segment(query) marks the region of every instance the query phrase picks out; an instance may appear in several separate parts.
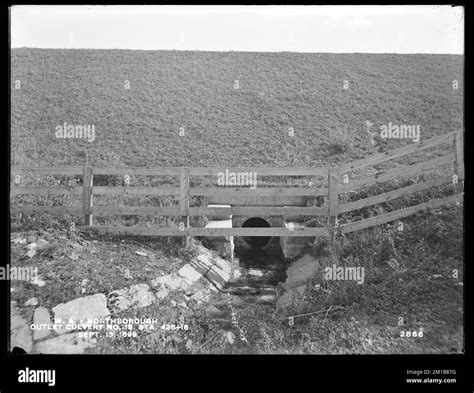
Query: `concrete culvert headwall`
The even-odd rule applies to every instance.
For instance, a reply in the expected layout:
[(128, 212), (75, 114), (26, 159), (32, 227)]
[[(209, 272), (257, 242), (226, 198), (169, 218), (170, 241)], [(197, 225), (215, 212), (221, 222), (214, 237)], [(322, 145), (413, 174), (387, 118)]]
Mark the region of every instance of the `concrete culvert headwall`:
[[(243, 237), (243, 239), (248, 246), (255, 248), (263, 248), (268, 245), (271, 241), (273, 237)], [(253, 217), (246, 220), (242, 225), (243, 228), (270, 228), (271, 226), (269, 222), (262, 218), (258, 217)]]

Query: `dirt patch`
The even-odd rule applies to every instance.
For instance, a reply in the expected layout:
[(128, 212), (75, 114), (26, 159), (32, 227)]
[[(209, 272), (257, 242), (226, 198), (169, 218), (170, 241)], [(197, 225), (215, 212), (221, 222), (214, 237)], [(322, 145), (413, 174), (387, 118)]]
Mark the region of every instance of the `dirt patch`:
[[(45, 285), (37, 285), (33, 282), (11, 280), (11, 298), (22, 305), (29, 299), (33, 297), (37, 298), (40, 305), (50, 308), (60, 303), (64, 303), (79, 297), (97, 293), (106, 293), (136, 284), (147, 283), (155, 277), (176, 272), (186, 263), (184, 257), (175, 257), (167, 255), (157, 246), (150, 244), (141, 244), (136, 241), (121, 240), (117, 241), (86, 239), (76, 234), (72, 234), (67, 230), (37, 230), (25, 232), (12, 232), (11, 237), (11, 266), (37, 269), (38, 276)], [(41, 248), (36, 247), (34, 256), (27, 256), (33, 243), (42, 244)]]

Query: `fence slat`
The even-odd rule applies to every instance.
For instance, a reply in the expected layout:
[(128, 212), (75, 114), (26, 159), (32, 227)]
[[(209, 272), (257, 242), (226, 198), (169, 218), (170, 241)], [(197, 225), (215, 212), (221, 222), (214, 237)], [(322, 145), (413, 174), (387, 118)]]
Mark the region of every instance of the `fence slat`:
[(463, 200), (463, 193), (459, 193), (443, 198), (437, 199), (424, 203), (388, 213), (346, 224), (340, 226), (340, 231), (343, 233), (347, 233), (379, 225), (388, 222), (398, 220), (398, 219), (410, 216), (420, 211), (430, 208), (435, 208), (450, 203), (461, 201)]
[(342, 165), (339, 168), (341, 174), (347, 172), (362, 168), (363, 167), (371, 165), (379, 164), (385, 161), (396, 158), (443, 144), (451, 142), (455, 132), (452, 132), (447, 134), (435, 137), (422, 142), (415, 143), (382, 153), (374, 155), (370, 157)]
[[(328, 208), (308, 207), (273, 207), (260, 206), (239, 207), (235, 206), (227, 208), (189, 207), (188, 216), (204, 216), (209, 215), (226, 217), (230, 215), (262, 215), (266, 216), (277, 215), (295, 216), (299, 215), (304, 216), (328, 216)], [(161, 207), (157, 208), (153, 207), (116, 206), (93, 206), (91, 210), (92, 214), (97, 216), (120, 215), (128, 215), (149, 216), (153, 215), (174, 216), (181, 216), (181, 210), (177, 207)]]
[(353, 181), (347, 184), (340, 185), (340, 193), (344, 193), (357, 190), (361, 188), (373, 185), (395, 179), (399, 177), (404, 177), (416, 174), (421, 171), (453, 165), (455, 158), (455, 153), (451, 153), (412, 165), (410, 165), (373, 176)]
[(83, 186), (63, 187), (53, 187), (31, 186), (11, 186), (10, 191), (11, 196), (22, 195), (41, 195), (45, 196), (58, 195), (82, 195), (83, 191)]
[(157, 215), (170, 216), (180, 216), (180, 208), (176, 207), (145, 207), (123, 206), (99, 206), (95, 205), (91, 210), (93, 215), (98, 216), (121, 215), (153, 216)]
[(388, 192), (367, 198), (345, 204), (339, 206), (339, 213), (344, 213), (354, 211), (381, 203), (383, 203), (421, 191), (447, 184), (452, 183), (452, 176), (446, 176), (441, 178), (432, 179), (428, 181), (393, 190)]
[(328, 188), (290, 187), (286, 188), (272, 187), (258, 187), (254, 189), (242, 187), (243, 188), (221, 187), (191, 187), (188, 193), (192, 196), (271, 196), (328, 196)]
[(314, 168), (290, 168), (284, 167), (280, 168), (276, 167), (272, 168), (266, 167), (242, 167), (224, 168), (202, 167), (190, 167), (190, 176), (203, 176), (218, 175), (227, 171), (236, 173), (239, 172), (246, 172), (257, 173), (257, 176), (321, 176), (326, 177), (328, 172), (328, 167)]
[(93, 167), (93, 174), (98, 175), (129, 175), (152, 176), (179, 176), (179, 167)]
[(26, 166), (13, 165), (11, 168), (11, 172), (15, 174), (28, 173), (32, 173), (38, 175), (81, 175), (83, 172), (83, 167), (52, 167), (46, 166), (42, 167)]
[[(189, 227), (189, 168), (185, 167), (180, 167), (180, 211), (182, 223), (184, 224), (184, 228), (186, 231)], [(188, 235), (186, 238), (186, 242), (185, 246), (188, 248), (190, 244), (190, 239)]]
[(159, 236), (252, 236), (259, 237), (278, 236), (301, 237), (324, 236), (328, 236), (330, 232), (325, 228), (295, 228), (293, 229), (283, 228), (200, 228), (190, 227), (182, 231), (178, 228), (134, 227), (115, 226), (111, 227), (90, 227), (82, 226), (78, 229), (95, 231), (101, 233), (120, 235)]
[(277, 215), (288, 215), (317, 216), (328, 216), (328, 208), (308, 207), (299, 207), (287, 206), (283, 207), (251, 206), (233, 206), (228, 208), (214, 208), (202, 207), (190, 208), (190, 215), (195, 216), (208, 215), (225, 217), (231, 215), (262, 215), (266, 216)]
[(335, 227), (337, 223), (338, 207), (338, 200), (339, 192), (338, 188), (339, 178), (339, 173), (337, 168), (330, 168), (328, 177), (329, 191), (329, 204), (328, 225), (330, 228)]
[(93, 187), (93, 180), (92, 167), (83, 167), (83, 196), (82, 200), (83, 206), (83, 210), (85, 221), (85, 226), (93, 226), (93, 215), (91, 214), (91, 210), (93, 203), (92, 189)]
[[(211, 167), (193, 167), (189, 169), (191, 176), (207, 176), (216, 175), (221, 173), (225, 173), (226, 170), (230, 172), (248, 172), (257, 173), (257, 176), (327, 176), (328, 169), (324, 167), (318, 168), (294, 168), (244, 167), (223, 168)], [(179, 167), (94, 167), (93, 174), (108, 175), (135, 175), (158, 176), (162, 175), (171, 176), (179, 176)]]
[(144, 195), (167, 196), (179, 196), (179, 187), (160, 187), (138, 186), (95, 186), (93, 189), (93, 195), (120, 195), (124, 196), (129, 195)]
[(462, 192), (464, 187), (464, 152), (463, 133), (462, 129), (456, 132), (455, 141), (455, 153), (456, 157), (455, 166), (455, 170), (458, 178), (458, 182), (456, 187), (458, 192)]
[(70, 214), (73, 215), (79, 215), (83, 214), (83, 207), (65, 206), (35, 206), (25, 205), (21, 206), (15, 205), (10, 205), (10, 212), (14, 214), (19, 213), (23, 213), (32, 214), (39, 213), (41, 214), (46, 213), (56, 215)]
[(209, 196), (207, 201), (211, 204), (214, 204), (255, 206), (277, 206), (281, 207), (290, 205), (291, 206), (299, 206), (303, 207), (307, 205), (309, 198), (304, 196)]

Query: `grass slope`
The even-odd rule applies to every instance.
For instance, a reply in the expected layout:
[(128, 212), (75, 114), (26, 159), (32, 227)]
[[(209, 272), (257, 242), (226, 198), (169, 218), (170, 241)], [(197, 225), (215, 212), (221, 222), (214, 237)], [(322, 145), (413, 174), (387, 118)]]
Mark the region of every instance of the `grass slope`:
[[(328, 54), (98, 50), (25, 49), (12, 49), (11, 69), (12, 139), (12, 162), (28, 164), (69, 165), (86, 163), (86, 153), (92, 165), (247, 166), (318, 166), (322, 163), (344, 162), (376, 152), (370, 143), (365, 130), (366, 119), (374, 124), (374, 130), (387, 123), (421, 125), (421, 140), (455, 130), (463, 126), (462, 107), (463, 87), (463, 57), (453, 55)], [(70, 124), (88, 124), (96, 126), (96, 140), (92, 143), (80, 140), (59, 140), (54, 137), (55, 127), (66, 122)], [(387, 140), (378, 147), (386, 150), (411, 142), (407, 141)], [(459, 80), (459, 90), (452, 90), (453, 80)], [(346, 148), (338, 149), (338, 142), (348, 142)], [(21, 89), (15, 89), (16, 80), (21, 81)], [(343, 89), (344, 80), (349, 81), (349, 89)], [(294, 130), (294, 138), (288, 135), (291, 126)], [(179, 136), (180, 127), (184, 128), (185, 136)], [(125, 81), (129, 81), (130, 89), (125, 89)], [(237, 79), (240, 89), (233, 89)]]

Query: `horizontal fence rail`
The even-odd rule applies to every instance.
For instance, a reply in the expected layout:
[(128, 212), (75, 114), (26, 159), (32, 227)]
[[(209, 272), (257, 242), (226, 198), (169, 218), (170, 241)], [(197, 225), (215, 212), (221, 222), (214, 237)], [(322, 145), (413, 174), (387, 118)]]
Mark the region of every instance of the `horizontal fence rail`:
[(129, 186), (117, 186), (113, 187), (107, 186), (94, 186), (92, 190), (92, 195), (143, 195), (166, 196), (179, 196), (179, 187), (151, 187)]
[(393, 150), (375, 155), (364, 159), (341, 165), (339, 168), (340, 173), (352, 171), (362, 168), (366, 166), (379, 164), (386, 161), (413, 153), (422, 151), (426, 149), (453, 142), (455, 135), (455, 131), (447, 134), (429, 139), (425, 141), (410, 145), (401, 147)]
[(212, 236), (216, 237), (225, 236), (247, 236), (258, 237), (281, 236), (306, 237), (319, 236), (329, 236), (329, 231), (325, 228), (295, 228), (291, 230), (286, 228), (195, 228), (191, 227), (181, 230), (178, 228), (164, 228), (142, 227), (127, 227), (121, 226), (105, 227), (94, 227), (90, 228), (82, 225), (81, 229), (90, 229), (98, 232), (119, 235), (126, 235), (153, 236), (157, 235), (164, 236)]
[(83, 214), (83, 207), (63, 206), (17, 206), (13, 205), (9, 208), (11, 213), (26, 213), (30, 214), (39, 213), (46, 213), (60, 215), (69, 214), (74, 215), (78, 215)]
[[(52, 206), (10, 205), (11, 213), (38, 213), (84, 215), (85, 225), (79, 228), (86, 228), (103, 233), (160, 236), (184, 236), (188, 241), (191, 236), (331, 236), (338, 231), (347, 233), (407, 217), (425, 209), (463, 200), (464, 167), (463, 132), (460, 130), (335, 167), (307, 168), (268, 168), (242, 167), (238, 168), (186, 167), (42, 167), (11, 166), (12, 175), (78, 176), (79, 185), (63, 186), (51, 186), (11, 185), (10, 192), (11, 197), (38, 196), (82, 196), (82, 206)], [(327, 223), (325, 227), (265, 228), (204, 228), (189, 227), (189, 217), (208, 216), (227, 218), (234, 216), (279, 216), (326, 217)], [(225, 173), (255, 173), (259, 176), (309, 176), (327, 179), (325, 186), (317, 187), (296, 186), (280, 187), (250, 185), (246, 186), (192, 186), (190, 178), (197, 176), (220, 176)], [(357, 221), (339, 225), (337, 216), (363, 209), (447, 184), (454, 184), (455, 194), (439, 199)], [(363, 178), (348, 180), (347, 174), (364, 167), (377, 165), (383, 162), (445, 144), (451, 144), (453, 151), (427, 160)], [(397, 179), (417, 175), (422, 171), (452, 167), (452, 173), (372, 196), (340, 204), (339, 196), (348, 193), (357, 193), (362, 188)], [(155, 227), (93, 226), (95, 216), (170, 216), (179, 217), (179, 227)], [(95, 175), (136, 176), (173, 176), (179, 182), (179, 186), (96, 186), (93, 179)], [(110, 206), (94, 205), (94, 196), (158, 196), (171, 197), (170, 206)], [(190, 197), (211, 197), (230, 207), (190, 206)], [(288, 205), (318, 200), (318, 205), (282, 206), (286, 200)]]
[(392, 170), (388, 172), (361, 179), (355, 180), (347, 184), (343, 184), (340, 188), (340, 192), (343, 193), (360, 189), (364, 187), (373, 185), (395, 179), (400, 177), (404, 177), (416, 174), (423, 171), (432, 169), (445, 167), (454, 165), (455, 159), (455, 153), (451, 153), (446, 155), (415, 164)]
[(83, 167), (50, 167), (44, 166), (46, 167), (37, 166), (39, 167), (23, 166), (18, 166), (16, 165), (11, 167), (12, 174), (24, 174), (47, 175), (82, 175), (83, 171)]
[(189, 190), (189, 195), (194, 196), (202, 195), (203, 196), (245, 196), (323, 196), (328, 195), (328, 188), (291, 187), (285, 188), (269, 187), (252, 189), (250, 188), (204, 187), (191, 187)]
[(20, 187), (18, 186), (12, 186), (9, 193), (13, 196), (18, 195), (40, 195), (44, 196), (59, 195), (82, 195), (83, 191), (83, 186), (65, 187), (49, 187), (27, 186)]
[(220, 169), (222, 168), (202, 167), (195, 167), (189, 169), (189, 174), (193, 176), (197, 175), (201, 176), (212, 175), (217, 175), (223, 173), (227, 170), (229, 172), (245, 172), (256, 173), (261, 176), (319, 176), (326, 177), (328, 173), (328, 168), (289, 168), (247, 167), (239, 167)]
[(358, 210), (378, 204), (383, 203), (405, 196), (410, 195), (414, 193), (443, 185), (452, 183), (452, 176), (438, 178), (398, 189), (354, 202), (341, 205), (339, 208), (339, 213), (343, 213)]
[[(211, 215), (215, 217), (227, 217), (231, 215), (262, 215), (266, 216), (279, 215), (292, 215), (315, 216), (327, 216), (328, 212), (328, 208), (292, 207), (273, 207), (261, 206), (238, 207), (235, 206), (227, 208), (191, 207), (189, 209), (188, 216), (204, 216)], [(92, 214), (97, 216), (120, 215), (129, 215), (148, 216), (153, 215), (176, 216), (181, 216), (180, 207), (118, 207), (96, 206), (92, 208)]]
[(379, 225), (404, 218), (429, 208), (435, 208), (447, 204), (455, 202), (461, 202), (463, 199), (463, 192), (440, 199), (435, 199), (431, 201), (399, 210), (379, 215), (369, 218), (342, 225), (339, 228), (342, 233), (347, 233)]

